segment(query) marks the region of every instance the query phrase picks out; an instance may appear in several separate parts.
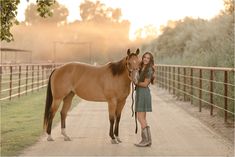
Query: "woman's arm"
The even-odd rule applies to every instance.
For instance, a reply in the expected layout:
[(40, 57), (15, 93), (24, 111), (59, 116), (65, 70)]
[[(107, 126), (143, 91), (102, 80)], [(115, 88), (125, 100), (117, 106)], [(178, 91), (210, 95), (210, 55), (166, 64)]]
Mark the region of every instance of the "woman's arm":
[(151, 79), (145, 78), (144, 82), (138, 82), (136, 85), (140, 87), (148, 87), (149, 83), (150, 83)]

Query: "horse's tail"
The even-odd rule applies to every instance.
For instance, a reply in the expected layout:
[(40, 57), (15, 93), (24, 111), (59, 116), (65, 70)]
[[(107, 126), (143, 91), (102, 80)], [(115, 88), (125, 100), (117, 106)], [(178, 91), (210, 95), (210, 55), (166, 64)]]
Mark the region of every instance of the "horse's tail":
[(53, 97), (51, 87), (51, 77), (53, 73), (55, 70), (53, 70), (49, 78), (47, 89), (46, 102), (45, 109), (44, 118), (44, 122), (43, 126), (44, 130), (46, 130), (48, 125), (48, 122), (50, 118), (50, 110), (52, 105)]

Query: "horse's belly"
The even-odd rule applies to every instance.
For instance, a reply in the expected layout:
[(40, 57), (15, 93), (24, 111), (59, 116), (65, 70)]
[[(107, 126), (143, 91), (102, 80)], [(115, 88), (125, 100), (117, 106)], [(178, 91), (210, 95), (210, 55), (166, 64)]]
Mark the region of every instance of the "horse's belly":
[(76, 92), (76, 95), (83, 99), (87, 100), (88, 101), (97, 101), (101, 102), (106, 101), (105, 97), (99, 90), (95, 89), (91, 90), (85, 89), (76, 89), (75, 94)]

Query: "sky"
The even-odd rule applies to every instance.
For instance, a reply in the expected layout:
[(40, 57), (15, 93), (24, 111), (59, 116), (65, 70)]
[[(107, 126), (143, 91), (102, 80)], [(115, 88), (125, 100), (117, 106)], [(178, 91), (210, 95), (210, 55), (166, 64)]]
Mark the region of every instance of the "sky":
[[(137, 29), (142, 28), (147, 25), (152, 25), (158, 28), (162, 25), (164, 25), (170, 20), (177, 20), (182, 19), (187, 16), (189, 17), (196, 18), (210, 19), (219, 14), (219, 13), (223, 8), (223, 0), (99, 0), (108, 6), (115, 8), (121, 8), (122, 12), (122, 19), (130, 20), (131, 25), (129, 37), (131, 40), (135, 38), (134, 34)], [(80, 19), (79, 4), (85, 0), (56, 0), (61, 4), (65, 5), (69, 11), (68, 22), (72, 22), (75, 20)], [(20, 22), (24, 20), (24, 12), (29, 4), (26, 0), (21, 0), (18, 9), (18, 13), (17, 18)], [(36, 0), (29, 0), (32, 2)]]

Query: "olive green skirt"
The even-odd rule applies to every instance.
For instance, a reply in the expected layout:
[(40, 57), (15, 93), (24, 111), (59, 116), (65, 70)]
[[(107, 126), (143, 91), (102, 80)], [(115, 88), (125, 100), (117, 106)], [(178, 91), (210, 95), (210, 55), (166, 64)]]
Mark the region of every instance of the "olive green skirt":
[(143, 88), (145, 87), (136, 87), (136, 91), (135, 104), (135, 112), (152, 112), (152, 104), (150, 91), (149, 87)]

